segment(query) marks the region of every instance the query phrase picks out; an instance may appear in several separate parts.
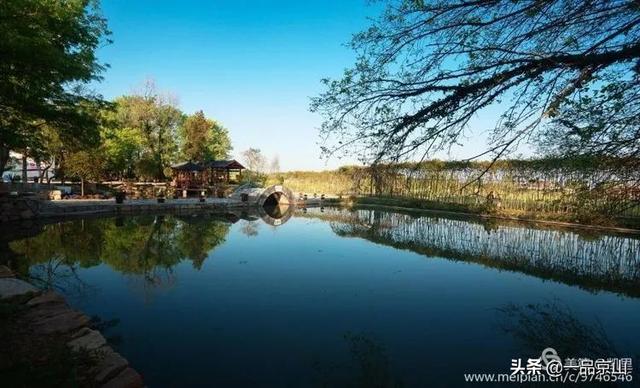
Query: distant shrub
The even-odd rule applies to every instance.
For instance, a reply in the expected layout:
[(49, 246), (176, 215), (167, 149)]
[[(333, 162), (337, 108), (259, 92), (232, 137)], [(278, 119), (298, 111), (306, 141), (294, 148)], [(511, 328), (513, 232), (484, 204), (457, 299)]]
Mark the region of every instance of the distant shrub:
[(250, 187), (265, 187), (268, 177), (268, 175), (257, 172), (249, 171), (245, 171), (247, 172), (243, 172), (242, 178), (240, 182), (239, 181), (240, 185)]

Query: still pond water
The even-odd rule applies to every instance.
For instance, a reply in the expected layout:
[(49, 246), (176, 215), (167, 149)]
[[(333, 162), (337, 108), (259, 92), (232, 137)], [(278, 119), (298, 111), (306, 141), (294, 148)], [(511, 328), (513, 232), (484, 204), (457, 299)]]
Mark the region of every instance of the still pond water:
[(149, 387), (206, 386), (351, 387), (461, 386), (464, 373), (509, 372), (512, 358), (538, 357), (544, 348), (553, 347), (563, 357), (635, 357), (640, 353), (640, 239), (573, 230), (556, 230), (525, 225), (396, 213), (370, 209), (353, 211), (328, 209), (297, 210), (291, 218), (268, 222), (247, 215), (155, 216), (78, 220), (45, 226), (38, 235), (8, 243), (13, 263), (39, 283), (62, 291), (74, 307), (102, 320), (103, 333), (143, 376)]

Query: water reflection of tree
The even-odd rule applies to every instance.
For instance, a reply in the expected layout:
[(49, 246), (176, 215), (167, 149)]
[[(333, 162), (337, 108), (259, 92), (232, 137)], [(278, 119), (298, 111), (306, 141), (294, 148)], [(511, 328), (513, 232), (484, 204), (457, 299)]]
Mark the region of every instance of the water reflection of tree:
[(584, 357), (593, 359), (619, 356), (614, 346), (607, 336), (605, 331), (599, 321), (594, 324), (587, 324), (577, 319), (568, 307), (556, 301), (546, 303), (522, 305), (509, 304), (497, 309), (499, 316), (498, 324), (501, 330), (514, 337), (525, 352), (531, 356), (539, 356), (542, 350), (548, 347), (554, 348), (562, 358), (569, 357), (573, 358)]
[(244, 234), (249, 237), (254, 237), (258, 235), (258, 227), (259, 225), (257, 221), (243, 221), (243, 223), (240, 229), (240, 231)]
[(24, 275), (32, 274), (46, 285), (59, 288), (70, 287), (70, 283), (83, 284), (76, 271), (80, 267), (89, 267), (104, 263), (121, 273), (131, 275), (145, 284), (153, 287), (174, 284), (173, 267), (183, 260), (191, 260), (195, 269), (200, 269), (210, 251), (225, 241), (230, 225), (223, 221), (209, 217), (193, 218), (186, 220), (179, 220), (173, 217), (155, 216), (144, 216), (127, 218), (82, 220), (46, 225), (41, 233), (34, 237), (12, 242), (8, 245), (19, 259), (16, 269)]
[(571, 284), (576, 284), (591, 290), (603, 289), (621, 292), (640, 297), (640, 239), (602, 234), (597, 238), (592, 235), (587, 238), (572, 231), (525, 227), (517, 224), (486, 223), (462, 219), (427, 216), (417, 217), (407, 214), (368, 209), (360, 209), (353, 211), (333, 210), (329, 209), (323, 214), (309, 212), (306, 216), (318, 217), (330, 221), (333, 231), (340, 236), (360, 237), (378, 243), (411, 250), (426, 255), (477, 263), (500, 269), (519, 271), (543, 278), (549, 278)]
[(45, 226), (42, 233), (32, 238), (12, 242), (9, 244), (10, 248), (19, 259), (15, 262), (18, 273), (29, 277), (41, 288), (61, 290), (68, 294), (82, 295), (90, 291), (90, 287), (78, 277), (78, 269), (82, 267), (90, 267), (98, 264), (101, 247), (101, 229), (99, 224), (89, 222), (80, 221), (71, 223), (52, 224)]
[(130, 279), (134, 285), (140, 284), (143, 289), (152, 288), (171, 287), (175, 282), (172, 268), (183, 259), (176, 245), (176, 235), (177, 223), (175, 219), (162, 216), (151, 216), (127, 219), (119, 228), (112, 224), (108, 225), (104, 232), (104, 246), (102, 260), (111, 267), (124, 274), (133, 275)]
[(220, 221), (215, 221), (202, 217), (191, 217), (183, 221), (176, 240), (178, 248), (183, 256), (192, 261), (194, 268), (199, 270), (208, 256), (208, 253), (216, 247), (224, 243), (230, 227), (228, 223)]
[(353, 363), (344, 365), (333, 363), (326, 364), (318, 362), (314, 365), (319, 379), (319, 386), (326, 387), (379, 388), (389, 388), (402, 387), (403, 385), (400, 379), (393, 375), (391, 364), (386, 353), (386, 349), (368, 336), (348, 332), (343, 336), (348, 345), (351, 358)]
[[(501, 330), (514, 337), (523, 352), (522, 356), (535, 357), (540, 357), (543, 350), (548, 347), (555, 349), (562, 360), (569, 358), (587, 358), (592, 360), (612, 358), (631, 357), (633, 366), (633, 382), (640, 378), (640, 373), (635, 366), (640, 358), (640, 354), (636, 348), (634, 353), (619, 353), (600, 322), (596, 320), (593, 324), (585, 323), (577, 318), (568, 306), (554, 300), (546, 303), (521, 305), (509, 304), (497, 309), (498, 315), (498, 325)], [(614, 383), (592, 381), (587, 386), (619, 386)]]

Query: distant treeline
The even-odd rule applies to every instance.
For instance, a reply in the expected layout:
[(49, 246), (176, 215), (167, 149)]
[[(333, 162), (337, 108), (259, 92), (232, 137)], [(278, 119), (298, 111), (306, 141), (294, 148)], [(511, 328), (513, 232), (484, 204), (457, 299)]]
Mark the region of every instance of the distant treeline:
[(461, 205), (475, 211), (506, 211), (575, 214), (581, 217), (609, 216), (613, 215), (640, 216), (640, 173), (637, 169), (624, 167), (635, 164), (627, 161), (590, 158), (501, 160), (494, 163), (481, 161), (444, 161), (434, 160), (418, 163), (387, 164), (368, 167), (346, 166), (333, 171), (311, 172), (300, 171), (272, 174), (269, 178), (269, 183), (282, 183), (297, 192), (351, 196), (366, 196), (403, 198)]

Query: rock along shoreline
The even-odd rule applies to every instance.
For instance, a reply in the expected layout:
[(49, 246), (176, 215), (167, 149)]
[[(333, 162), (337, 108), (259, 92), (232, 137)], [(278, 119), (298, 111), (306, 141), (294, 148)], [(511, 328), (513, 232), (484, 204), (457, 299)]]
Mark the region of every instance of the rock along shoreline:
[[(143, 377), (130, 366), (128, 361), (108, 345), (107, 341), (99, 331), (91, 327), (91, 319), (82, 313), (71, 308), (67, 303), (63, 296), (53, 291), (41, 291), (29, 283), (15, 278), (7, 267), (0, 266), (0, 301), (18, 304), (14, 318), (21, 328), (19, 336), (30, 336), (29, 340), (37, 339), (46, 346), (53, 343), (52, 339), (63, 339), (70, 351), (74, 354), (82, 354), (91, 359), (91, 365), (85, 370), (79, 371), (83, 382), (82, 386), (116, 388), (133, 388), (144, 387)], [(22, 338), (14, 338), (10, 340), (18, 341)]]

